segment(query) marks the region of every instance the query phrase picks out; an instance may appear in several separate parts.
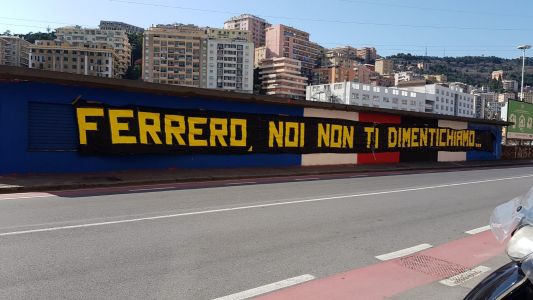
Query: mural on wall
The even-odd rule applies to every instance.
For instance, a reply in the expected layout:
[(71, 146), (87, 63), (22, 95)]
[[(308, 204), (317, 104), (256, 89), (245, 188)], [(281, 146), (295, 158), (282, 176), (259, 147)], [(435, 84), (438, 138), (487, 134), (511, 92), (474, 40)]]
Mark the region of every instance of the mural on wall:
[(475, 150), (492, 152), (494, 137), (490, 131), (469, 129), (456, 129), (432, 126), (427, 127), (414, 124), (380, 124), (338, 119), (257, 114), (248, 114), (228, 112), (199, 110), (186, 110), (133, 106), (120, 107), (79, 100), (74, 103), (78, 129), (79, 151), (84, 154), (200, 154), (291, 153), (295, 154), (314, 153), (374, 153), (404, 151), (464, 151)]

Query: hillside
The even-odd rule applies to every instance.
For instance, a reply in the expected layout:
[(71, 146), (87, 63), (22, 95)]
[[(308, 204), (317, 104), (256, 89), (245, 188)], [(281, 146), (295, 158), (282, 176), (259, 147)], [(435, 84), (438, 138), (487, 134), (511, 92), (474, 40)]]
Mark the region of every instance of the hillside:
[[(513, 79), (520, 82), (521, 78), (521, 71), (522, 59), (508, 59), (491, 56), (492, 57), (476, 56), (454, 57), (435, 57), (417, 56), (402, 53), (387, 57), (388, 59), (392, 59), (396, 65), (401, 65), (405, 68), (410, 65), (415, 65), (419, 62), (424, 62), (430, 64), (428, 74), (446, 74), (449, 82), (462, 82), (476, 86), (489, 85), (491, 77), (491, 72), (497, 70), (504, 70), (504, 79)], [(526, 58), (525, 85), (533, 85), (533, 58)]]

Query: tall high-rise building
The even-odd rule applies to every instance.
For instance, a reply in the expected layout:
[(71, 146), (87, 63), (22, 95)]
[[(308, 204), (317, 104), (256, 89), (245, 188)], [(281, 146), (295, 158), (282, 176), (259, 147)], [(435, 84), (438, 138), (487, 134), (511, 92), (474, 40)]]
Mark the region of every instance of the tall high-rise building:
[(268, 95), (273, 95), (281, 97), (296, 99), (305, 99), (305, 94), (307, 82), (307, 77), (301, 75), (301, 62), (297, 60), (285, 57), (276, 57), (272, 58), (267, 58), (260, 63), (260, 70), (259, 72), (262, 89)]
[(35, 44), (29, 46), (29, 59), (30, 57), (29, 67), (37, 69), (63, 72), (104, 77), (120, 77), (118, 66), (119, 64), (119, 59), (112, 47), (104, 43), (90, 43), (73, 45), (65, 41), (36, 40)]
[(100, 21), (99, 29), (104, 30), (124, 30), (127, 34), (142, 33), (144, 32), (144, 29), (140, 27), (129, 24), (123, 22), (113, 21), (102, 21), (104, 20)]
[(28, 55), (29, 47), (31, 44), (22, 38), (14, 36), (0, 36), (1, 41), (0, 42), (0, 64), (12, 66), (23, 67), (29, 67)]
[(125, 74), (128, 68), (131, 64), (131, 47), (125, 30), (108, 30), (89, 28), (84, 28), (77, 26), (72, 27), (65, 27), (57, 28), (56, 31), (57, 40), (61, 42), (66, 42), (75, 47), (80, 46), (88, 45), (90, 44), (107, 45), (114, 50), (118, 60), (117, 74), (121, 75)]
[(224, 29), (229, 29), (246, 30), (250, 32), (252, 36), (252, 41), (254, 44), (255, 48), (257, 48), (265, 45), (265, 29), (271, 25), (265, 20), (261, 18), (248, 14), (241, 14), (243, 15), (236, 16), (224, 22)]
[(277, 57), (283, 57), (295, 59), (301, 62), (302, 68), (302, 74), (306, 76), (310, 79), (312, 78), (312, 71), (317, 65), (324, 51), (323, 47), (309, 40), (309, 33), (282, 24), (278, 24), (267, 28), (266, 31), (266, 40), (267, 56), (268, 58)]
[(251, 37), (249, 31), (207, 28), (207, 39), (206, 46), (203, 52), (207, 55), (201, 55), (206, 58), (203, 62), (201, 76), (201, 87), (212, 89), (216, 89), (248, 93), (253, 93), (253, 75), (254, 53), (254, 45), (251, 41)]
[(389, 75), (393, 73), (393, 70), (394, 64), (392, 60), (384, 59), (376, 59), (375, 64), (375, 72), (379, 73), (381, 75)]
[(204, 63), (205, 70), (201, 69), (202, 63), (207, 59), (206, 30), (193, 25), (173, 24), (175, 25), (159, 25), (150, 28), (144, 32), (143, 45), (142, 79), (149, 82), (197, 87), (201, 87), (201, 74), (207, 72), (207, 67)]

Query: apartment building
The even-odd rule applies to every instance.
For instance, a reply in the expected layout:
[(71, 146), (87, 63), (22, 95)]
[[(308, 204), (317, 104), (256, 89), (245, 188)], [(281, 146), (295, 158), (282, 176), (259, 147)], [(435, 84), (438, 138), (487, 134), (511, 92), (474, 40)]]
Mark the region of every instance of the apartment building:
[(74, 45), (64, 41), (37, 40), (34, 45), (31, 45), (29, 49), (29, 67), (37, 69), (70, 73), (88, 75), (111, 78), (112, 77), (121, 77), (118, 71), (119, 59), (113, 48), (106, 44), (99, 44), (91, 43), (83, 45), (78, 43)]
[(353, 81), (366, 84), (370, 84), (372, 75), (374, 71), (366, 65), (361, 64), (354, 67), (354, 77)]
[(122, 22), (114, 21), (105, 21), (101, 20), (99, 25), (99, 29), (104, 30), (123, 30), (128, 34), (142, 34), (144, 31), (144, 29), (133, 25)]
[(254, 59), (254, 68), (258, 68), (262, 60), (266, 59), (267, 55), (266, 56), (267, 50), (265, 46), (260, 46), (262, 47), (257, 47), (255, 48)]
[(28, 67), (29, 63), (28, 58), (28, 49), (31, 44), (22, 38), (15, 36), (0, 36), (0, 64), (12, 66), (23, 67)]
[[(207, 66), (204, 62), (207, 58), (206, 31), (203, 29), (193, 25), (174, 24), (172, 25), (158, 25), (150, 28), (144, 32), (143, 45), (142, 79), (149, 82), (197, 87), (201, 87), (201, 76), (207, 72)], [(204, 69), (200, 68), (203, 64)]]
[(415, 81), (419, 82), (423, 80), (425, 84), (425, 77), (412, 71), (401, 71), (403, 72), (398, 72), (394, 74), (394, 85), (397, 86), (401, 85), (401, 83), (406, 82), (410, 82)]
[(246, 30), (232, 29), (226, 29), (210, 28), (208, 27), (204, 30), (206, 30), (207, 38), (210, 39), (214, 39), (239, 40), (249, 42), (253, 42), (253, 40), (251, 32)]
[(7, 42), (4, 38), (3, 40), (0, 36), (0, 65), (5, 65), (5, 53), (7, 45)]
[(351, 82), (342, 82), (340, 83), (307, 86), (306, 91), (306, 100), (312, 101), (336, 103), (350, 105), (392, 109), (408, 111), (421, 112), (425, 111), (425, 94), (391, 87), (374, 86), (366, 84)]
[(518, 81), (514, 80), (502, 80), (503, 89), (504, 89), (509, 92), (517, 92), (519, 89), (519, 85)]
[(238, 16), (233, 17), (228, 20), (224, 22), (224, 29), (228, 29), (245, 30), (251, 32), (252, 42), (254, 43), (254, 47), (257, 48), (265, 45), (265, 29), (271, 25), (265, 20), (261, 18), (248, 14), (243, 14)]
[(433, 75), (424, 74), (423, 76), (425, 80), (429, 81), (433, 83), (446, 83), (447, 81), (447, 76), (443, 74)]
[(254, 44), (245, 40), (233, 39), (213, 39), (207, 39), (207, 59), (203, 61), (207, 65), (206, 72), (201, 73), (202, 78), (201, 87), (213, 89), (249, 93), (253, 93), (253, 75), (254, 53)]
[(268, 95), (272, 95), (294, 99), (305, 99), (306, 95), (307, 77), (301, 74), (301, 62), (298, 60), (285, 57), (274, 57), (272, 58), (267, 58), (260, 63), (259, 72), (262, 90)]
[(394, 63), (392, 60), (382, 59), (376, 59), (375, 64), (375, 72), (376, 72), (381, 75), (388, 75), (393, 74)]
[(312, 72), (319, 62), (324, 50), (319, 44), (309, 41), (309, 33), (282, 24), (278, 24), (267, 28), (265, 45), (267, 49), (267, 58), (280, 57), (286, 57), (300, 61), (302, 66), (302, 74), (312, 80)]
[(353, 67), (361, 63), (361, 59), (357, 57), (357, 49), (353, 47), (349, 46), (345, 46), (341, 47), (338, 47), (326, 50), (324, 54), (324, 57), (322, 61), (322, 66), (336, 66), (349, 67)]
[(421, 85), (404, 87), (408, 90), (420, 93), (425, 94), (426, 98), (426, 112), (429, 112), (439, 114), (466, 117), (474, 117), (474, 96), (464, 92), (464, 90), (455, 86), (450, 86), (443, 84), (425, 84)]
[(65, 27), (57, 28), (56, 31), (57, 40), (61, 42), (67, 42), (73, 46), (82, 46), (92, 44), (106, 45), (114, 50), (118, 60), (117, 74), (121, 75), (125, 74), (128, 68), (131, 64), (131, 47), (126, 32), (123, 30), (108, 30), (88, 28), (84, 28), (77, 26), (72, 27)]
[(370, 62), (375, 61), (377, 58), (377, 52), (375, 48), (373, 47), (364, 47), (360, 48), (357, 48), (357, 52), (356, 53), (357, 57), (367, 63)]
[(313, 85), (336, 83), (338, 82), (353, 81), (356, 79), (356, 72), (353, 68), (341, 66), (329, 66), (325, 67), (315, 68), (313, 71)]

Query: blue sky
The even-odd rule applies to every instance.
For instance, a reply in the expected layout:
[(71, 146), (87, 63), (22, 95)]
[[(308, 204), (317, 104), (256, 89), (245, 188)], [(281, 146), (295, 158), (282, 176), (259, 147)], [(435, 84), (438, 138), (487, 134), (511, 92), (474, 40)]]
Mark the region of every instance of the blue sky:
[(398, 0), (347, 0), (309, 1), (270, 0), (266, 1), (250, 0), (197, 0), (193, 1), (147, 0), (100, 0), (82, 1), (50, 0), (44, 1), (0, 0), (0, 33), (8, 29), (15, 33), (25, 33), (31, 31), (45, 31), (47, 26), (53, 28), (69, 24), (96, 27), (101, 19), (122, 21), (146, 28), (152, 24), (180, 22), (222, 28), (224, 20), (238, 13), (252, 13), (263, 17), (272, 23), (282, 23), (310, 32), (312, 40), (328, 47), (344, 45), (361, 46), (376, 46), (379, 54), (385, 56), (401, 52), (423, 55), (427, 49), (428, 55), (437, 56), (489, 55), (511, 58), (521, 56), (515, 46), (524, 43), (533, 44), (533, 27), (530, 21), (533, 17), (533, 0), (498, 1), (492, 0), (448, 0), (444, 1)]

